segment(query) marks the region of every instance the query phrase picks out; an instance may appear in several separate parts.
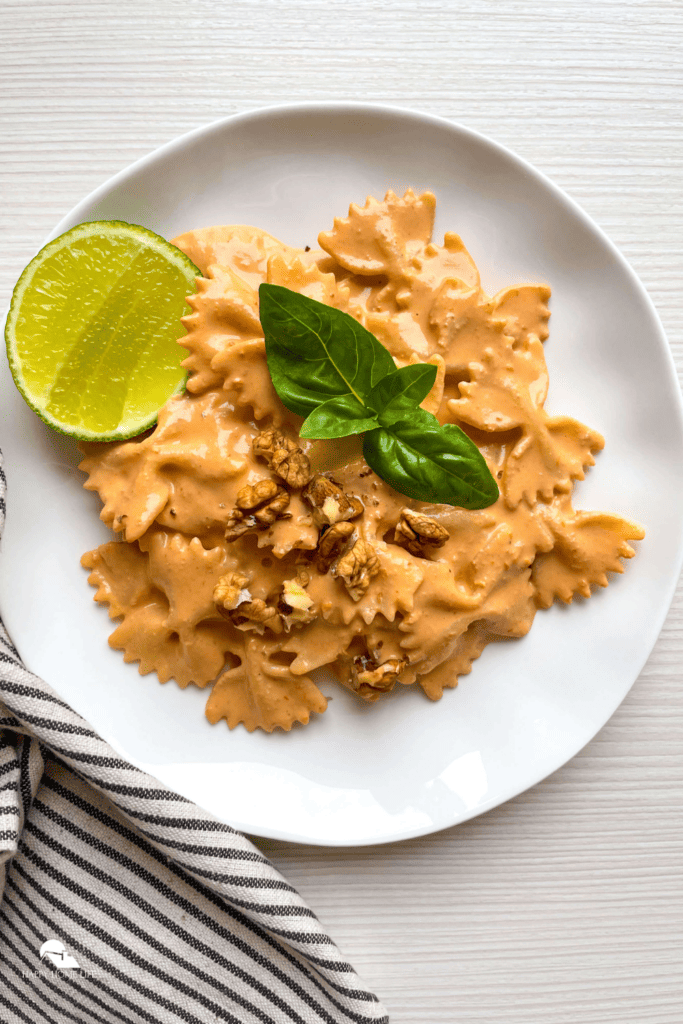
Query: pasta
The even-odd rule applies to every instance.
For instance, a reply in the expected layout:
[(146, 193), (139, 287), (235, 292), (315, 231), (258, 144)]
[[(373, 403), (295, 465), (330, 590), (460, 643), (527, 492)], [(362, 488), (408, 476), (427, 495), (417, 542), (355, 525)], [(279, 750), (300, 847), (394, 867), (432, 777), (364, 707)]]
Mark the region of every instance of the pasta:
[[(490, 299), (481, 289), (478, 271), (458, 235), (448, 233), (440, 246), (431, 241), (435, 196), (410, 192), (357, 206), (319, 237), (319, 251), (293, 249), (251, 226), (214, 227), (186, 233), (174, 241), (203, 272), (184, 321), (188, 391), (167, 402), (152, 433), (134, 441), (84, 446), (85, 487), (100, 493), (103, 519), (120, 538), (83, 556), (96, 597), (119, 622), (109, 642), (141, 671), (210, 689), (206, 710), (208, 720), (270, 731), (306, 722), (327, 705), (310, 674), (325, 665), (362, 700), (375, 701), (399, 685), (418, 684), (433, 701), (458, 682), (491, 639), (526, 635), (539, 608), (589, 594), (635, 553), (629, 542), (644, 537), (643, 528), (614, 514), (573, 510), (570, 494), (604, 444), (600, 434), (568, 417), (549, 417), (544, 409), (549, 380), (542, 346), (547, 334), (549, 288), (534, 283), (508, 288)], [(398, 363), (433, 362), (438, 378), (422, 406), (444, 422), (458, 423), (478, 445), (499, 484), (501, 496), (492, 507), (476, 512), (408, 500), (375, 475), (363, 461), (359, 440), (305, 442), (299, 439), (300, 420), (281, 405), (270, 380), (258, 312), (257, 287), (262, 280), (282, 285), (350, 313), (378, 337)]]

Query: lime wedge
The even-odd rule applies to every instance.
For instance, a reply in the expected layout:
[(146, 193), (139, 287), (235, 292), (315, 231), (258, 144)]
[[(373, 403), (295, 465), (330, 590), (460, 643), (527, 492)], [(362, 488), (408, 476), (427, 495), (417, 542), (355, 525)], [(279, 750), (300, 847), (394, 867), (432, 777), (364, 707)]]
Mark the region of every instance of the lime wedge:
[(82, 439), (104, 441), (134, 436), (152, 425), (165, 401), (184, 388), (187, 375), (180, 363), (187, 354), (176, 342), (186, 333), (179, 318), (189, 311), (184, 298), (195, 290), (200, 271), (176, 246), (141, 226), (115, 221), (83, 222), (47, 244), (26, 267), (15, 288), (5, 330), (9, 362), (14, 381), (25, 400), (44, 421), (57, 430)]

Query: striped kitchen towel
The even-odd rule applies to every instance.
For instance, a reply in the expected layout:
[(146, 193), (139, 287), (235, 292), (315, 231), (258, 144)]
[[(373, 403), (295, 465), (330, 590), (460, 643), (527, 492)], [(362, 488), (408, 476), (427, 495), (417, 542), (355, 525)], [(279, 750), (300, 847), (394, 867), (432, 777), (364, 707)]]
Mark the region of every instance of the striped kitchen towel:
[[(214, 1021), (235, 1024), (360, 1024), (389, 1021), (385, 1011), (354, 972), (308, 906), (248, 839), (121, 759), (46, 683), (27, 671), (0, 622), (0, 1021), (4, 1024), (203, 1024)], [(4, 516), (5, 480), (0, 463), (0, 530)]]

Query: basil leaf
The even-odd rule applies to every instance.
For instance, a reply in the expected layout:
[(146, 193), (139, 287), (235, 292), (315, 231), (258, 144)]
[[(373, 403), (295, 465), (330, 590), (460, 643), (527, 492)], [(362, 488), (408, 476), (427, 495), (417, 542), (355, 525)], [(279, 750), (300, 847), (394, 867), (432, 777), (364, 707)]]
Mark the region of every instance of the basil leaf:
[(363, 402), (377, 383), (396, 368), (391, 355), (378, 340), (350, 315), (281, 286), (263, 283), (259, 288), (260, 318), (265, 337), (267, 361), (274, 386), (284, 405), (291, 411), (305, 417), (320, 405), (334, 397), (350, 394)]
[(469, 509), (486, 508), (498, 499), (498, 488), (483, 457), (476, 446), (459, 427), (453, 424), (441, 425), (433, 415), (417, 407), (409, 416), (397, 420), (388, 427), (381, 427), (367, 433), (364, 439), (363, 454), (369, 466), (383, 479), (401, 493), (418, 500), (452, 505)]
[(413, 409), (423, 401), (433, 386), (436, 378), (437, 368), (432, 364), (414, 364), (398, 369), (384, 377), (373, 389), (368, 399), (368, 404), (380, 414), (380, 424), (384, 425)]
[(351, 395), (347, 395), (331, 399), (316, 408), (305, 421), (300, 430), (300, 437), (311, 439), (333, 439), (363, 432), (379, 427), (379, 421), (373, 412)]
[(262, 284), (259, 288), (261, 321), (265, 335), (268, 366), (277, 394), (289, 410), (306, 418), (300, 436), (312, 439), (332, 439), (365, 432), (364, 454), (369, 466), (398, 491), (415, 499), (475, 509), (490, 506), (498, 497), (498, 487), (477, 447), (460, 428), (452, 424), (440, 425), (436, 418), (419, 407), (433, 386), (438, 371), (432, 364), (416, 364), (397, 369), (391, 356), (378, 340), (351, 316), (279, 285)]

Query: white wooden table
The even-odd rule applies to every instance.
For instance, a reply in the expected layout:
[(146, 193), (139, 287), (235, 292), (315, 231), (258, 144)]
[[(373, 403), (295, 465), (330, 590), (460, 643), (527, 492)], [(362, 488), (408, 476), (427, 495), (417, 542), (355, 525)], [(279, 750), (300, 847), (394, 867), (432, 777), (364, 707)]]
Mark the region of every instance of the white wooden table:
[[(683, 7), (674, 0), (463, 0), (344, 0), (144, 0), (3, 0), (0, 45), (2, 87), (0, 300), (5, 303), (15, 279), (49, 229), (81, 196), (119, 169), (168, 139), (219, 116), (283, 100), (348, 99), (389, 101), (449, 117), (497, 138), (544, 171), (577, 200), (621, 248), (651, 293), (683, 371), (682, 47)], [(602, 732), (574, 760), (539, 786), (489, 814), (442, 833), (397, 845), (343, 851), (258, 840), (258, 844), (301, 891), (390, 1010), (393, 1024), (480, 1024), (679, 1024), (683, 1019), (683, 974), (680, 961), (683, 926), (683, 595), (680, 590), (654, 652), (630, 695)]]

